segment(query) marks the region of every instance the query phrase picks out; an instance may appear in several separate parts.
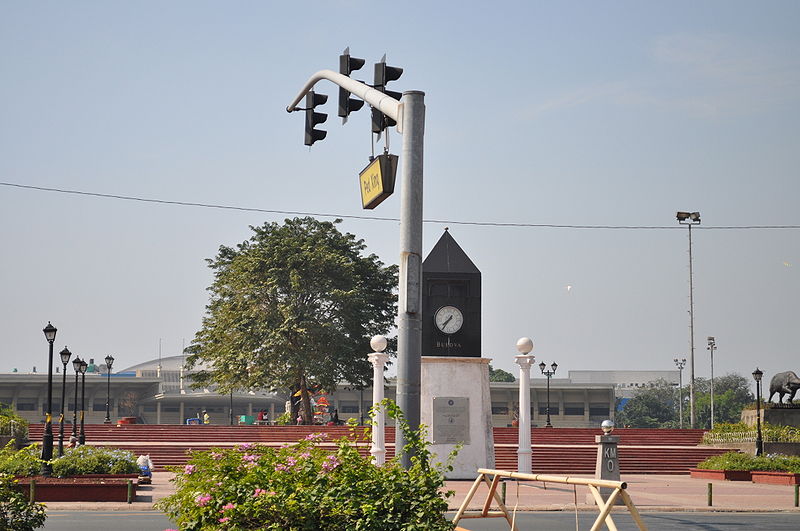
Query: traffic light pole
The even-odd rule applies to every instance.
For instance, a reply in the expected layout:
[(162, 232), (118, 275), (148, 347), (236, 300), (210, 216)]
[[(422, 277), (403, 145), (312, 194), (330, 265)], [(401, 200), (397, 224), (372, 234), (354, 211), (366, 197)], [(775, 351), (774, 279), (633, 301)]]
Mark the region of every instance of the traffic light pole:
[[(397, 122), (397, 131), (403, 135), (402, 143), (400, 183), (400, 257), (399, 278), (397, 403), (411, 428), (418, 429), (420, 422), (420, 385), (422, 341), (421, 288), (423, 191), (423, 157), (425, 112), (424, 93), (420, 91), (405, 91), (400, 102), (388, 95), (340, 73), (329, 70), (321, 70), (312, 76), (287, 108), (292, 113), (308, 91), (312, 90), (317, 81), (326, 79), (354, 94)], [(396, 429), (396, 454), (401, 456), (401, 462), (405, 468), (411, 467), (410, 455), (405, 452), (406, 441), (401, 431)]]

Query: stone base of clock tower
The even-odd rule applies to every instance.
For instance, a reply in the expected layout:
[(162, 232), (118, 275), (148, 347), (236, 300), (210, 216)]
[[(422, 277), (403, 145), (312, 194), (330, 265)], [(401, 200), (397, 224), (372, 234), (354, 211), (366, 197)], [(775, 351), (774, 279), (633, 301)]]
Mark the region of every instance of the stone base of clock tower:
[(494, 448), (488, 366), (491, 360), (487, 358), (423, 356), (421, 367), (421, 393), (420, 412), (421, 422), (428, 427), (428, 440), (432, 442), (431, 450), (442, 463), (459, 442), (464, 443), (453, 464), (453, 470), (446, 475), (447, 479), (475, 479), (477, 468), (494, 468)]

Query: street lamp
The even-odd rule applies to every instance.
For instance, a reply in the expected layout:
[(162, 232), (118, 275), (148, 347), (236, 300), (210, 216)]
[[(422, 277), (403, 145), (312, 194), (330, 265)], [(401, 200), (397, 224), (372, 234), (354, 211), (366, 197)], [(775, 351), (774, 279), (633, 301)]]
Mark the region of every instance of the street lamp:
[(515, 362), (520, 366), (519, 397), (518, 455), (517, 471), (521, 473), (531, 473), (532, 469), (531, 456), (532, 458), (531, 439), (530, 398), (530, 368), (536, 358), (529, 353), (534, 349), (533, 341), (526, 336), (517, 340), (516, 347), (520, 354), (515, 357)]
[(679, 425), (680, 429), (683, 429), (682, 398), (682, 371), (686, 363), (686, 358), (679, 359), (675, 357), (674, 362), (677, 367), (679, 371)]
[(757, 399), (756, 403), (757, 409), (757, 426), (756, 449), (756, 455), (759, 456), (763, 454), (763, 442), (761, 428), (761, 383), (763, 372), (758, 368), (752, 373), (752, 374), (756, 382)]
[(107, 369), (107, 393), (106, 412), (106, 416), (104, 422), (106, 424), (111, 424), (110, 415), (110, 376), (112, 367), (114, 360), (113, 356), (109, 355), (105, 357), (105, 361)]
[(676, 213), (676, 217), (679, 223), (688, 227), (689, 257), (689, 298), (690, 336), (690, 356), (689, 360), (690, 378), (689, 386), (690, 406), (690, 427), (695, 429), (695, 405), (694, 388), (695, 374), (694, 369), (695, 365), (694, 360), (694, 340), (693, 297), (693, 270), (691, 229), (693, 225), (698, 225), (701, 221), (699, 212), (679, 212)]
[(60, 357), (63, 365), (62, 380), (62, 392), (61, 399), (59, 435), (58, 452), (59, 457), (63, 456), (64, 430), (64, 414), (65, 408), (64, 404), (65, 400), (66, 371), (67, 365), (71, 357), (71, 353), (66, 346), (60, 353)]
[(381, 335), (376, 335), (371, 339), (370, 345), (374, 351), (367, 356), (373, 367), (373, 414), (371, 434), (372, 436), (372, 442), (370, 453), (373, 457), (375, 464), (379, 466), (385, 464), (385, 412), (382, 403), (384, 396), (384, 369), (385, 365), (388, 360), (388, 356), (384, 351), (387, 346), (387, 339)]
[(550, 415), (550, 378), (554, 375), (556, 371), (558, 366), (556, 362), (551, 363), (551, 370), (545, 370), (547, 365), (543, 362), (539, 363), (539, 367), (543, 375), (547, 376), (547, 391), (546, 396), (547, 396), (546, 419), (546, 427), (552, 428), (551, 420)]
[(42, 440), (42, 451), (41, 458), (43, 462), (41, 472), (43, 476), (50, 476), (52, 473), (52, 466), (49, 462), (52, 460), (53, 448), (52, 417), (52, 374), (53, 348), (57, 330), (49, 321), (43, 331), (49, 344), (48, 367), (48, 377), (47, 404), (45, 420), (45, 428)]
[(716, 348), (715, 338), (712, 336), (708, 336), (707, 341), (708, 345), (707, 348), (710, 352), (711, 371), (710, 388), (710, 396), (711, 418), (711, 429), (714, 430), (714, 419), (715, 421), (714, 412), (714, 352)]
[(73, 362), (73, 366), (75, 373), (75, 395), (73, 407), (73, 413), (72, 428), (70, 440), (71, 443), (78, 440), (77, 437), (77, 422), (78, 400), (78, 391), (79, 383), (78, 379), (81, 367), (82, 361), (77, 355)]
[(81, 374), (81, 407), (80, 426), (80, 430), (78, 442), (81, 446), (85, 444), (85, 432), (84, 428), (85, 412), (85, 375), (87, 371), (88, 365), (84, 358), (84, 360), (81, 360), (80, 370)]

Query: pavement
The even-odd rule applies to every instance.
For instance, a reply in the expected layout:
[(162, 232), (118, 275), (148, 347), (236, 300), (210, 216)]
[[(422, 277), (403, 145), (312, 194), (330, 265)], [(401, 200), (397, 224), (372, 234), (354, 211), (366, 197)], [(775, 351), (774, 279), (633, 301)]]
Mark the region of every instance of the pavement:
[[(627, 491), (640, 512), (800, 512), (794, 505), (794, 487), (726, 481), (714, 481), (693, 479), (688, 475), (624, 475), (621, 479), (627, 483)], [(570, 485), (536, 482), (508, 482), (506, 486), (506, 504), (509, 510), (526, 511), (597, 511), (595, 503), (587, 503), (588, 488), (579, 486), (574, 489)], [(171, 472), (154, 472), (152, 485), (138, 486), (136, 500), (130, 504), (122, 502), (46, 502), (47, 509), (57, 511), (129, 511), (133, 510), (152, 511), (154, 502), (174, 492)], [(458, 510), (474, 481), (468, 480), (449, 480), (446, 488), (456, 493), (449, 500), (450, 510)], [(481, 510), (489, 489), (484, 485), (480, 486), (469, 506), (470, 510)], [(712, 484), (713, 504), (708, 506), (708, 483)], [(615, 512), (627, 510), (623, 506), (615, 508)]]

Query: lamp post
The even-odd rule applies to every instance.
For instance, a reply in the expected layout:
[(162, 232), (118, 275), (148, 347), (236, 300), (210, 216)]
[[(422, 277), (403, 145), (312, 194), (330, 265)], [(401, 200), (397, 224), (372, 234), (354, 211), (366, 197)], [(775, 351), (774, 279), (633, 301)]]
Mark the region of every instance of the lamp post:
[(81, 360), (80, 370), (81, 374), (81, 405), (80, 426), (80, 430), (78, 442), (81, 446), (85, 444), (85, 431), (84, 427), (85, 413), (85, 375), (87, 371), (88, 365), (85, 360)]
[(761, 383), (763, 372), (758, 368), (755, 369), (752, 374), (756, 383), (756, 390), (757, 422), (756, 451), (757, 457), (763, 454), (763, 443), (761, 427)]
[(530, 369), (535, 359), (530, 353), (533, 349), (533, 341), (526, 336), (517, 340), (516, 347), (520, 354), (515, 356), (515, 362), (520, 366), (519, 393), (519, 416), (518, 439), (518, 460), (517, 471), (521, 473), (531, 473), (532, 469), (531, 456), (532, 458), (531, 439), (530, 398)]
[(60, 411), (59, 430), (58, 453), (59, 457), (63, 456), (64, 430), (64, 416), (65, 408), (64, 404), (65, 400), (66, 372), (67, 365), (71, 357), (71, 353), (66, 346), (60, 353), (60, 357), (63, 365), (62, 380), (62, 385), (61, 404)]
[(110, 376), (112, 367), (114, 360), (113, 356), (109, 355), (105, 357), (105, 361), (107, 369), (107, 391), (106, 414), (104, 424), (111, 424), (110, 415)]
[(714, 422), (715, 418), (714, 413), (714, 352), (716, 349), (715, 337), (711, 336), (707, 336), (707, 342), (708, 344), (707, 349), (710, 353), (711, 372), (710, 387), (710, 405), (711, 411), (710, 424), (712, 431), (714, 428)]
[(73, 413), (72, 428), (70, 440), (71, 443), (78, 440), (77, 425), (78, 398), (79, 376), (82, 361), (77, 355), (73, 362), (73, 366), (75, 373), (75, 395), (73, 407)]
[(677, 367), (679, 371), (679, 425), (680, 429), (683, 429), (682, 396), (682, 371), (686, 363), (686, 358), (679, 359), (675, 357), (674, 362)]
[(690, 351), (689, 366), (690, 378), (689, 385), (690, 407), (690, 427), (695, 429), (695, 408), (694, 385), (695, 376), (694, 369), (694, 340), (693, 297), (693, 269), (691, 229), (693, 225), (698, 225), (701, 221), (699, 212), (677, 212), (676, 217), (679, 223), (688, 227), (689, 257), (689, 292), (690, 340)]
[(379, 466), (385, 464), (385, 412), (381, 403), (384, 397), (384, 367), (388, 359), (388, 355), (382, 351), (386, 350), (387, 340), (383, 335), (376, 335), (370, 340), (370, 345), (374, 351), (367, 356), (373, 367), (373, 414), (371, 436), (372, 434), (372, 445), (369, 453), (373, 456), (374, 463)]
[(53, 350), (57, 329), (49, 321), (43, 331), (49, 344), (48, 367), (48, 378), (47, 399), (45, 421), (45, 428), (42, 440), (42, 451), (41, 458), (43, 462), (41, 472), (43, 476), (50, 476), (52, 473), (52, 465), (50, 464), (53, 454), (52, 412), (52, 372)]
[(551, 420), (550, 415), (550, 378), (554, 375), (556, 371), (558, 366), (556, 362), (552, 362), (550, 370), (546, 370), (546, 365), (543, 361), (538, 365), (543, 375), (545, 375), (547, 379), (547, 391), (546, 396), (547, 396), (546, 419), (546, 427), (552, 428)]

